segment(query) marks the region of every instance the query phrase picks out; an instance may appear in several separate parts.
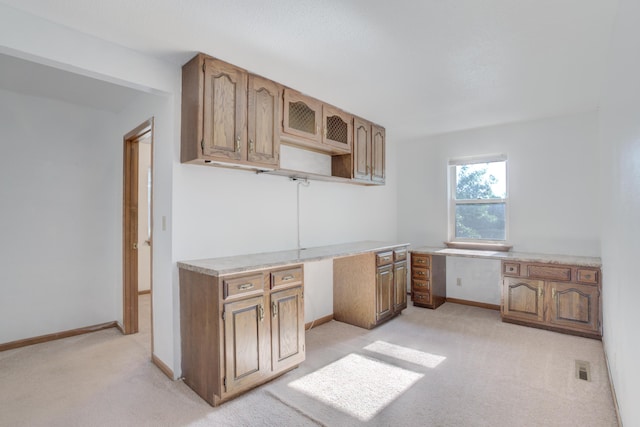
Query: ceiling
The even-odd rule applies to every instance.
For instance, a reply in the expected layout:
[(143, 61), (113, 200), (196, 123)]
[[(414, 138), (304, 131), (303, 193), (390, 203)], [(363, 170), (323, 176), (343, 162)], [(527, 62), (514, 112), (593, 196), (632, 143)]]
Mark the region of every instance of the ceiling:
[(77, 30), (180, 65), (200, 50), (384, 125), (390, 139), (398, 141), (419, 139), (427, 135), (592, 110), (597, 108), (606, 64), (608, 45), (617, 8), (616, 0), (303, 0), (183, 0), (112, 0), (108, 1), (66, 0), (0, 0), (10, 6)]

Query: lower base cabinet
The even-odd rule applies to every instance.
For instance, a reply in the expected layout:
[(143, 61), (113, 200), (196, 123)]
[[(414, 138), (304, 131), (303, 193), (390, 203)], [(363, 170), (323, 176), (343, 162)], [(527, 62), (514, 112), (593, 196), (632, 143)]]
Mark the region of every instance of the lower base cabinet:
[(221, 277), (211, 276), (180, 268), (180, 294), (182, 370), (185, 383), (210, 404), (215, 406), (279, 375), (299, 365), (305, 358), (305, 346), (303, 288), (303, 266), (296, 266), (283, 269), (269, 270)]
[(398, 315), (407, 305), (407, 250), (404, 246), (393, 250), (375, 253), (370, 253), (334, 259), (333, 296), (333, 316), (335, 320), (370, 329)]
[(414, 306), (436, 309), (446, 301), (446, 256), (434, 255), (411, 252), (411, 296)]
[(597, 268), (568, 265), (508, 262), (504, 261), (502, 265), (503, 276), (501, 313), (503, 321), (511, 322), (594, 338), (601, 339), (601, 303), (600, 299), (601, 271)]

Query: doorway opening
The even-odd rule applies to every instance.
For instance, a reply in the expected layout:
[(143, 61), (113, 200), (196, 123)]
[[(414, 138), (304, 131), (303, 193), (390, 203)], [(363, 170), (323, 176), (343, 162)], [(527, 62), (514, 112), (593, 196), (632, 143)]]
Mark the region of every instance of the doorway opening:
[[(153, 241), (152, 234), (153, 224), (152, 217), (153, 139), (153, 117), (127, 133), (124, 137), (123, 169), (123, 334), (134, 334), (140, 331), (140, 312), (139, 299), (142, 295), (147, 298), (144, 303), (150, 309), (142, 311), (150, 318), (142, 320), (152, 323), (153, 310), (152, 305), (152, 265)], [(151, 350), (153, 354), (153, 341), (152, 326), (151, 331)]]

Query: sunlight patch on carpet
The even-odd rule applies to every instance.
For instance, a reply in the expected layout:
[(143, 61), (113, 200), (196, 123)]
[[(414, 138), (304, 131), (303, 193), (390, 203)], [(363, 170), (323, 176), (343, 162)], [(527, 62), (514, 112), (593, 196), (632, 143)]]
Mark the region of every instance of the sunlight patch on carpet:
[(434, 368), (447, 358), (446, 357), (424, 352), (406, 347), (396, 345), (381, 341), (377, 341), (363, 348), (366, 350), (398, 359), (430, 368)]
[(312, 373), (290, 383), (290, 387), (319, 400), (362, 421), (368, 421), (421, 378), (424, 375), (355, 354), (350, 354), (345, 357)]

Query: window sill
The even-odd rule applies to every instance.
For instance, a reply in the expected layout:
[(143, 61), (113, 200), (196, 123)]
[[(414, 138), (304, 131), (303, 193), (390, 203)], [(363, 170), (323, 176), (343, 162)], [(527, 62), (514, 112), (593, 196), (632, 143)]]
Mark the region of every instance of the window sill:
[(444, 242), (447, 248), (456, 249), (482, 250), (486, 251), (490, 251), (507, 252), (511, 250), (513, 246), (500, 243), (492, 243), (470, 242)]

